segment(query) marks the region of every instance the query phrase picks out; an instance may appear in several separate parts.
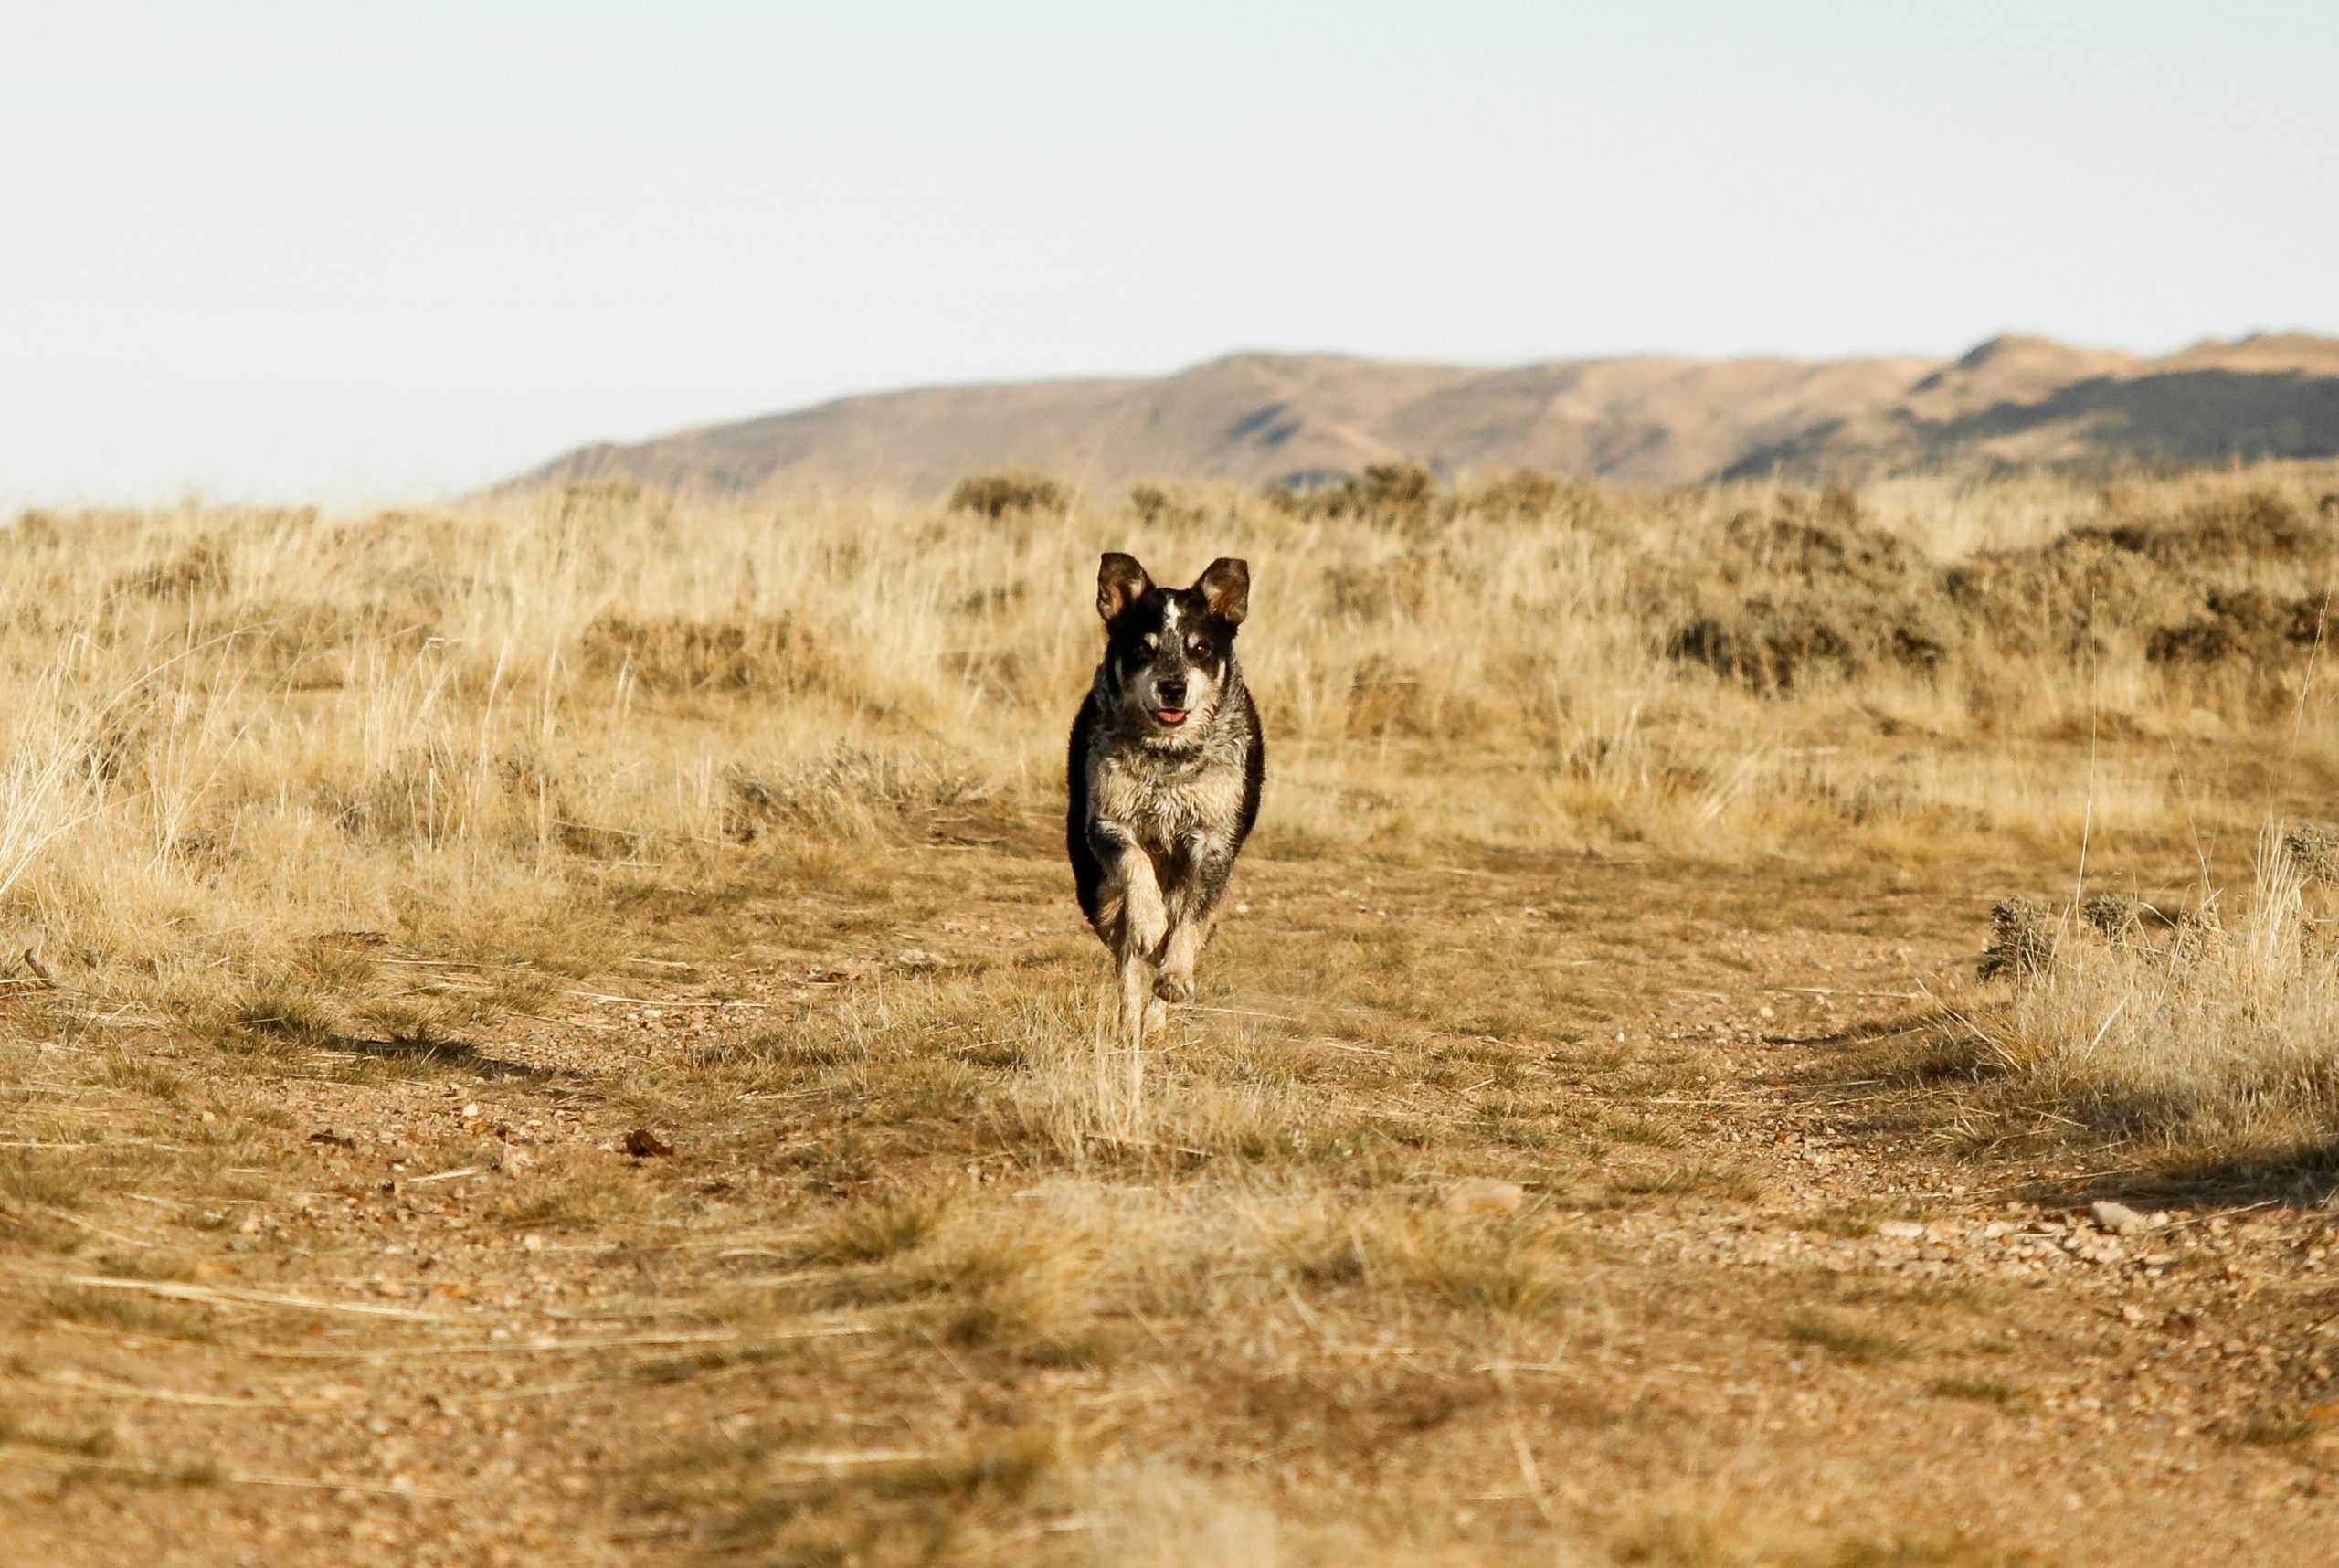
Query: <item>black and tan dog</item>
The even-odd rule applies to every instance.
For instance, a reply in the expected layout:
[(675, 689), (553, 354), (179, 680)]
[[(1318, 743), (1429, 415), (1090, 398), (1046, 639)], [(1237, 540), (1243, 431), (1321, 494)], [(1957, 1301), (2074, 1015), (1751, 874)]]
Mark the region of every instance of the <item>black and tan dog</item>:
[(1234, 652), (1234, 638), (1247, 610), (1249, 575), (1244, 560), (1215, 560), (1191, 589), (1161, 589), (1132, 556), (1107, 552), (1100, 562), (1096, 605), (1108, 630), (1106, 651), (1070, 736), (1067, 839), (1081, 908), (1118, 964), (1124, 1022), (1134, 1034), (1159, 1024), (1166, 1003), (1191, 1001), (1195, 966), (1235, 859), (1257, 816), (1265, 763), (1261, 725)]

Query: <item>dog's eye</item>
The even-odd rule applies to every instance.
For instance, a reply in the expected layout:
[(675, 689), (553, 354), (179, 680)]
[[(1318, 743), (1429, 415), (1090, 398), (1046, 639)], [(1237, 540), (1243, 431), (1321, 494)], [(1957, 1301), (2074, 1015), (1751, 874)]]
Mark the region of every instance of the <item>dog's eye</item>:
[(1159, 645), (1159, 639), (1156, 634), (1148, 633), (1141, 638), (1139, 645), (1141, 652), (1148, 655), (1157, 652)]
[(1196, 639), (1190, 641), (1188, 648), (1189, 657), (1197, 661), (1206, 658), (1210, 652), (1210, 645), (1205, 640)]

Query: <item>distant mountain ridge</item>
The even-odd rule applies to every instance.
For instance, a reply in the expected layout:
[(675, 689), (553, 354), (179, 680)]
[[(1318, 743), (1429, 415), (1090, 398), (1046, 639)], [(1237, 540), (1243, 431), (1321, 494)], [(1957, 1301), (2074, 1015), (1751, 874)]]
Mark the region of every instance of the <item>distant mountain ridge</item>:
[(618, 479), (729, 494), (886, 489), (911, 495), (939, 492), (969, 471), (1014, 466), (1044, 471), (1099, 494), (1141, 481), (1301, 482), (1354, 473), (1369, 464), (1410, 460), (1458, 478), (1524, 469), (1628, 483), (1673, 484), (1731, 476), (1861, 481), (1914, 471), (1968, 472), (2339, 456), (2339, 340), (2293, 333), (2203, 343), (2158, 360), (2015, 334), (1992, 339), (1953, 362), (1889, 355), (1826, 361), (1637, 356), (1560, 361), (1500, 369), (1374, 361), (1331, 355), (1236, 354), (1170, 376), (923, 388), (862, 396), (630, 444), (580, 448), (513, 482), (517, 484)]

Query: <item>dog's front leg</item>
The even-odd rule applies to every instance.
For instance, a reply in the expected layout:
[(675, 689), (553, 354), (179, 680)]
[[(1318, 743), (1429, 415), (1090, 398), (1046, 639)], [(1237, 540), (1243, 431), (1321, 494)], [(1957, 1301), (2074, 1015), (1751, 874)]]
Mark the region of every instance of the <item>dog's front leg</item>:
[(1183, 874), (1175, 878), (1176, 886), (1165, 899), (1167, 925), (1159, 972), (1154, 987), (1156, 996), (1165, 1002), (1184, 1004), (1193, 1000), (1195, 964), (1212, 930), (1217, 905), (1230, 877), (1233, 857), (1233, 850), (1207, 841), (1190, 849)]
[(1151, 1003), (1156, 969), (1169, 928), (1169, 916), (1152, 858), (1125, 830), (1106, 822), (1092, 828), (1092, 841), (1106, 876), (1109, 904), (1117, 905), (1118, 916), (1108, 937), (1117, 963), (1122, 991), (1122, 1022), (1133, 1037), (1140, 1037), (1155, 1017)]

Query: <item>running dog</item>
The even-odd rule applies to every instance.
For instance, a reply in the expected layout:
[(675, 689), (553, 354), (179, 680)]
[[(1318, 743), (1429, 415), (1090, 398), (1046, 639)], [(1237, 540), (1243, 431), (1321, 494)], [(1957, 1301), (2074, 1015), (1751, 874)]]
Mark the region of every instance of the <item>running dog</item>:
[(1134, 1038), (1161, 1024), (1168, 1003), (1191, 1001), (1194, 969), (1236, 857), (1257, 815), (1265, 771), (1263, 730), (1233, 646), (1248, 608), (1249, 573), (1243, 559), (1216, 559), (1190, 589), (1159, 588), (1134, 556), (1116, 552), (1101, 556), (1096, 603), (1107, 632), (1106, 650), (1069, 738), (1067, 842), (1081, 909), (1118, 964), (1124, 1023)]

